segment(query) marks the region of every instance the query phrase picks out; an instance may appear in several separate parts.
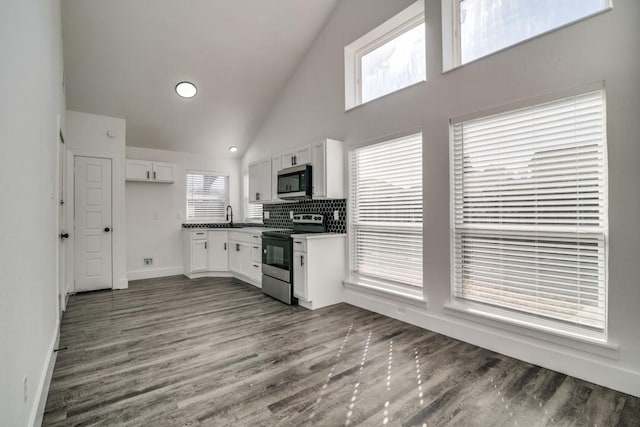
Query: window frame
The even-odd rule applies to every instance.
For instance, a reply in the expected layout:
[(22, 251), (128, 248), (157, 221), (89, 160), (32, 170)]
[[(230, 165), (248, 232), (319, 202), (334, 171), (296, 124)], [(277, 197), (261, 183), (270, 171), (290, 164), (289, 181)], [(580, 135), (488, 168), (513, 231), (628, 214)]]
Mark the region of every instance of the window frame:
[(200, 223), (204, 221), (209, 222), (226, 222), (224, 213), (221, 217), (209, 217), (189, 218), (189, 210), (188, 206), (189, 202), (188, 175), (202, 175), (225, 177), (225, 190), (224, 203), (225, 207), (230, 204), (230, 177), (228, 173), (224, 173), (211, 171), (195, 170), (189, 169), (185, 171), (185, 218), (187, 223)]
[[(361, 61), (362, 57), (416, 27), (426, 22), (423, 0), (419, 0), (414, 3), (388, 20), (351, 43), (344, 48), (345, 80), (345, 111), (349, 110), (421, 83), (426, 82), (426, 63), (425, 66), (425, 77), (416, 82), (362, 103)], [(425, 43), (426, 41), (426, 29), (425, 31)]]
[[(608, 278), (609, 240), (608, 202), (607, 115), (606, 90), (604, 81), (592, 84), (565, 90), (495, 107), (450, 119), (449, 133), (450, 205), (450, 252), (449, 256), (450, 264), (450, 302), (444, 306), (454, 314), (456, 312), (471, 316), (487, 319), (501, 323), (571, 339), (599, 344), (607, 343), (609, 310)], [(603, 142), (603, 184), (605, 205), (604, 210), (604, 223), (602, 227), (604, 275), (604, 326), (602, 331), (592, 330), (588, 328), (574, 325), (557, 320), (533, 315), (494, 305), (490, 305), (470, 300), (457, 298), (455, 294), (456, 282), (456, 257), (455, 253), (456, 229), (456, 208), (455, 204), (456, 194), (455, 178), (454, 125), (458, 123), (515, 111), (589, 93), (596, 91), (602, 91)], [(586, 235), (595, 231), (583, 230), (577, 234)], [(566, 234), (566, 230), (557, 230), (558, 234)]]
[[(394, 135), (360, 144), (353, 144), (348, 147), (347, 165), (348, 179), (348, 216), (347, 220), (348, 240), (348, 264), (349, 274), (345, 284), (356, 287), (357, 289), (385, 295), (403, 302), (424, 306), (424, 269), (422, 272), (421, 285), (417, 286), (371, 275), (359, 274), (357, 270), (356, 261), (353, 256), (355, 246), (354, 223), (353, 219), (355, 199), (350, 195), (354, 188), (353, 175), (351, 168), (351, 156), (353, 152), (380, 144), (389, 143), (399, 140), (419, 137), (422, 145), (424, 136), (421, 129), (415, 129), (401, 134)], [(424, 217), (419, 227), (422, 241), (424, 244)], [(424, 178), (421, 172), (422, 197), (424, 190)], [(422, 213), (424, 216), (424, 198), (422, 204)], [(421, 156), (420, 163), (424, 164)]]
[(559, 30), (612, 10), (612, 0), (605, 0), (605, 6), (600, 10), (563, 24), (514, 43), (463, 63), (461, 59), (460, 17), (460, 4), (461, 0), (441, 0), (442, 36), (443, 73), (450, 71), (486, 58), (498, 53)]

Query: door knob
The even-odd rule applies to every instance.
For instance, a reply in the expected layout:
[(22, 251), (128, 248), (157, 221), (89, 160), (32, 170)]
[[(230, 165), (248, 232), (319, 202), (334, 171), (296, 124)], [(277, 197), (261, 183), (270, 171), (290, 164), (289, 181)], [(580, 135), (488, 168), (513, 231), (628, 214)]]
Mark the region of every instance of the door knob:
[(69, 234), (67, 233), (62, 233), (58, 236), (62, 239), (66, 239), (69, 238)]
[(105, 232), (109, 232), (112, 230), (108, 227), (105, 227), (104, 230)]

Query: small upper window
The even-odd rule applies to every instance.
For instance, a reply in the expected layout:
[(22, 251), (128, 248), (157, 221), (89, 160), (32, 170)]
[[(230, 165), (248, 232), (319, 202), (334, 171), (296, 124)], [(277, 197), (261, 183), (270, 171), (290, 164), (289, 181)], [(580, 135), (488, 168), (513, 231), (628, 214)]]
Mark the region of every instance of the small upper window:
[(419, 1), (349, 45), (345, 49), (345, 108), (349, 109), (424, 80), (426, 79), (425, 29), (424, 6), (422, 1)]
[(444, 68), (449, 69), (469, 62), (536, 36), (579, 20), (604, 10), (610, 7), (610, 0), (509, 0), (503, 1), (471, 0), (450, 0), (448, 7), (443, 7), (443, 18)]

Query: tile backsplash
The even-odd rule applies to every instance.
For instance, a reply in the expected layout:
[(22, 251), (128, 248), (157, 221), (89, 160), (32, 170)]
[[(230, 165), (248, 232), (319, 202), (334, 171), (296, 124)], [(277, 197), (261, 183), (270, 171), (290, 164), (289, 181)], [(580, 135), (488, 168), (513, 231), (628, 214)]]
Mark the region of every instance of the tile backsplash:
[[(269, 212), (269, 218), (263, 220), (265, 226), (283, 228), (293, 228), (293, 223), (289, 215), (292, 210), (294, 214), (303, 213), (316, 213), (324, 215), (325, 219), (325, 225), (328, 232), (339, 233), (346, 233), (346, 214), (347, 206), (346, 199), (330, 199), (328, 200), (303, 200), (289, 203), (267, 204), (263, 204), (263, 212)], [(338, 211), (339, 215), (339, 220), (334, 220), (334, 211)]]

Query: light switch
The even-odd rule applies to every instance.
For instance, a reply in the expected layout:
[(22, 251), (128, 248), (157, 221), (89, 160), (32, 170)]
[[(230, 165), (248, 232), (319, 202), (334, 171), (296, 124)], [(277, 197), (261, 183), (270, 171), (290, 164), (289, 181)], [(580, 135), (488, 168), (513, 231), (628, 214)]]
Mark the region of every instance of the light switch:
[(290, 219), (293, 219), (294, 215), (294, 212), (292, 211), (290, 211)]
[(339, 212), (338, 210), (334, 210), (333, 214), (334, 218), (335, 221), (339, 221)]
[(264, 211), (263, 214), (263, 219), (268, 219), (270, 218), (269, 214), (270, 216), (270, 212), (268, 211)]

